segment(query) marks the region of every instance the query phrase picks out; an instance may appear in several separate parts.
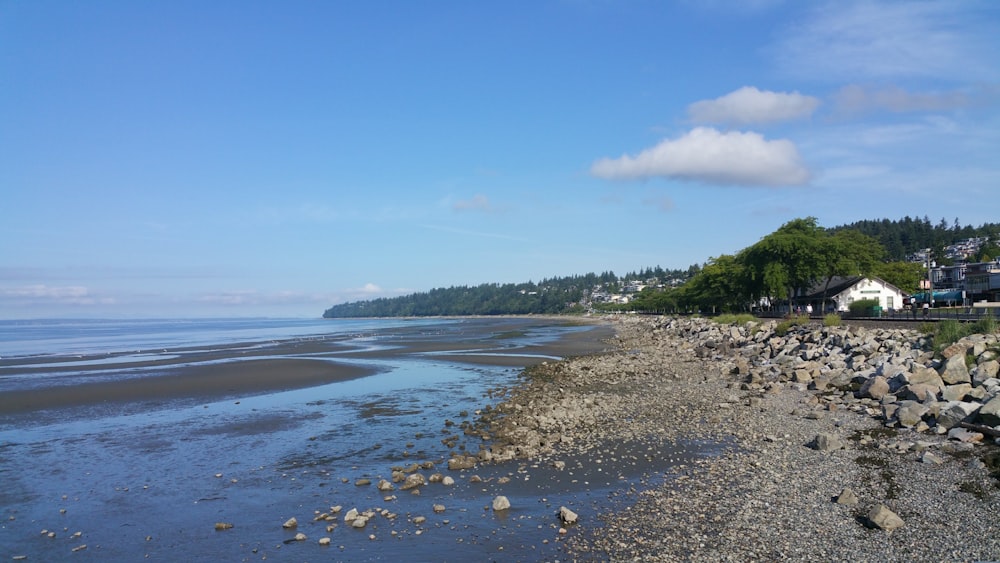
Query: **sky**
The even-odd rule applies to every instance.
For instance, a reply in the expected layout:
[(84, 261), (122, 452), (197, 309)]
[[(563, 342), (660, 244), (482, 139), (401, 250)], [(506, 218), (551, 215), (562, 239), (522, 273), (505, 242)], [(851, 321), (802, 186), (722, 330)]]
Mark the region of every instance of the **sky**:
[(748, 247), (792, 219), (813, 216), (826, 228), (868, 219), (916, 217), (975, 226), (1000, 219), (1000, 2), (981, 0), (906, 1), (694, 0), (368, 1), (0, 0), (0, 319), (52, 317), (318, 317), (333, 304), (454, 286), (521, 282), (607, 271), (623, 274), (648, 267), (685, 268)]

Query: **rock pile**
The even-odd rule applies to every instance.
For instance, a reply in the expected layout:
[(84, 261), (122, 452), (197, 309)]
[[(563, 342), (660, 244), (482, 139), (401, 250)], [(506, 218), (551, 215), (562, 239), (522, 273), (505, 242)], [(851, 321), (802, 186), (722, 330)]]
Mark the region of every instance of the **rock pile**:
[(883, 420), (886, 424), (949, 436), (966, 442), (1000, 437), (1000, 342), (997, 335), (978, 334), (966, 337), (943, 350), (940, 356), (933, 354), (931, 338), (913, 330), (897, 329), (867, 329), (855, 326), (800, 326), (780, 336), (775, 321), (745, 326), (722, 326), (709, 321), (674, 319), (662, 327), (693, 345), (699, 357), (732, 361), (731, 372), (743, 377), (743, 391), (774, 392), (787, 385), (815, 392), (820, 404), (831, 410), (845, 408)]

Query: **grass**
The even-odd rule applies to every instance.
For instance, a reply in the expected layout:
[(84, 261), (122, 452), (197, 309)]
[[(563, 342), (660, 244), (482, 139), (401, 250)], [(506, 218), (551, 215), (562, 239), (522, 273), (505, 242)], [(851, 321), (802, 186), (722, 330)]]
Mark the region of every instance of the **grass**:
[(755, 322), (758, 320), (753, 315), (746, 313), (740, 314), (723, 314), (714, 318), (714, 321), (719, 324), (736, 325), (743, 325), (749, 322)]
[(929, 333), (924, 325), (920, 328), (922, 332), (933, 334), (935, 352), (939, 353), (947, 347), (972, 334), (989, 334), (996, 333), (998, 329), (998, 321), (991, 315), (982, 317), (973, 323), (962, 323), (956, 320), (949, 319), (940, 321)]
[(825, 327), (840, 326), (842, 322), (841, 316), (835, 313), (831, 313), (824, 316), (823, 321), (823, 326)]
[(794, 327), (808, 324), (810, 320), (809, 316), (805, 315), (796, 315), (785, 319), (775, 327), (775, 333), (780, 336), (784, 336)]

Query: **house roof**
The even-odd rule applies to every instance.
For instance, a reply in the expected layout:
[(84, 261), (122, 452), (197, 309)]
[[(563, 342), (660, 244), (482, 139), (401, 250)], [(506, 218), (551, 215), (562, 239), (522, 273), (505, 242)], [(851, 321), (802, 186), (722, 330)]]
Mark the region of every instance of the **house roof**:
[(823, 297), (824, 293), (827, 298), (833, 297), (849, 289), (855, 285), (866, 279), (870, 279), (883, 285), (890, 289), (898, 292), (903, 295), (905, 293), (891, 284), (877, 277), (853, 276), (835, 276), (830, 279), (829, 287), (826, 286), (826, 280), (821, 280), (806, 290), (806, 294), (800, 297), (810, 299), (819, 299)]

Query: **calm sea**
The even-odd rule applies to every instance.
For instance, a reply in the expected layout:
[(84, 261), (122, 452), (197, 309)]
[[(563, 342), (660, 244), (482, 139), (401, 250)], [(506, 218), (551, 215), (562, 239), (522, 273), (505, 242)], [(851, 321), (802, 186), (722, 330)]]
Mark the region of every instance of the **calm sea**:
[[(212, 320), (56, 320), (0, 322), (0, 360), (12, 374), (0, 383), (0, 391), (36, 384), (42, 373), (16, 374), (19, 365), (45, 364), (63, 366), (50, 380), (88, 376), (88, 370), (101, 372), (101, 377), (135, 376), (125, 364), (178, 349), (317, 339), (356, 349), (378, 349), (380, 353), (350, 360), (378, 367), (375, 375), (308, 388), (215, 400), (151, 401), (128, 405), (109, 404), (0, 417), (0, 557), (26, 556), (31, 561), (306, 561), (310, 560), (377, 561), (559, 560), (558, 507), (568, 505), (596, 525), (596, 515), (651, 471), (662, 475), (673, 464), (708, 454), (702, 445), (674, 444), (650, 462), (613, 472), (570, 462), (566, 470), (514, 463), (449, 473), (446, 460), (456, 452), (476, 453), (482, 442), (478, 434), (463, 432), (479, 410), (499, 401), (494, 391), (518, 383), (521, 368), (458, 362), (442, 350), (523, 354), (525, 350), (589, 328), (543, 319), (304, 320), (298, 319), (220, 319)], [(427, 484), (418, 491), (379, 491), (374, 483), (391, 477), (393, 468), (426, 462), (434, 465), (422, 473), (444, 472), (454, 477), (455, 485)], [(367, 527), (355, 530), (338, 518), (328, 521), (316, 518), (336, 506), (375, 514)], [(496, 515), (488, 509), (495, 494), (509, 496), (514, 508)], [(291, 359), (314, 353), (317, 346), (281, 347)], [(420, 345), (395, 354), (392, 344), (402, 339)], [(294, 530), (281, 527), (292, 516), (300, 523)], [(317, 544), (320, 537), (332, 539), (328, 548)], [(155, 379), (155, 366), (141, 373)], [(215, 523), (233, 524), (217, 532)]]
[(456, 322), (452, 320), (432, 319), (372, 319), (351, 320), (247, 318), (226, 319), (144, 319), (132, 320), (76, 319), (0, 320), (0, 357), (44, 355), (82, 355), (157, 350), (165, 348), (222, 345), (240, 342), (278, 340), (300, 337), (343, 335), (380, 331), (401, 326), (436, 325)]

